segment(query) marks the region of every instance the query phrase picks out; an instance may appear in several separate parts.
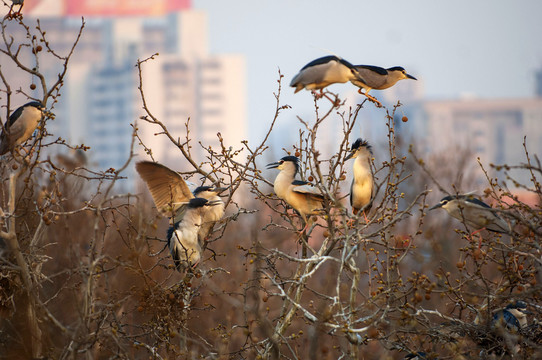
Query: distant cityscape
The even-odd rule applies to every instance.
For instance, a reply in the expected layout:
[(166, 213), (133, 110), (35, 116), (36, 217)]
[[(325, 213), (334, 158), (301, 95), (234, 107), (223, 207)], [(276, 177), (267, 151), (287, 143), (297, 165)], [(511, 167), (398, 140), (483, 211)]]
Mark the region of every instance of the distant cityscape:
[[(88, 1), (74, 7), (72, 1), (52, 12), (53, 5), (45, 6), (50, 0), (41, 1), (33, 0), (28, 5), (34, 15), (40, 18), (42, 28), (46, 30), (51, 47), (65, 54), (74, 41), (82, 20), (74, 15), (87, 11), (91, 16), (85, 16), (85, 29), (71, 62), (62, 95), (55, 106), (56, 120), (49, 122), (49, 132), (75, 143), (84, 143), (92, 147), (90, 160), (102, 169), (117, 168), (123, 165), (129, 155), (133, 122), (143, 115), (141, 99), (138, 91), (137, 60), (159, 53), (156, 59), (145, 64), (143, 69), (145, 97), (150, 109), (168, 128), (174, 138), (185, 138), (185, 124), (189, 118), (194, 158), (200, 162), (206, 156), (199, 143), (216, 148), (219, 144), (216, 134), (220, 132), (226, 143), (236, 147), (248, 136), (246, 73), (246, 61), (243, 54), (210, 54), (208, 50), (207, 19), (205, 12), (190, 9), (190, 1), (154, 1), (139, 4), (140, 8), (130, 8), (129, 3), (124, 1), (123, 16), (115, 16), (108, 8), (101, 12)], [(456, 99), (424, 100), (416, 83), (401, 83), (387, 93), (380, 92), (376, 95), (385, 97), (389, 106), (399, 99), (404, 105), (401, 110), (410, 120), (401, 135), (419, 139), (420, 149), (425, 154), (460, 147), (467, 148), (485, 164), (518, 164), (526, 162), (523, 139), (526, 134), (530, 154), (542, 154), (542, 70), (536, 76), (536, 92), (533, 97), (521, 99)], [(173, 145), (162, 135), (154, 135), (161, 130), (138, 119), (138, 126), (146, 146), (152, 148), (155, 159), (177, 170), (183, 169)], [(58, 60), (50, 55), (40, 59), (40, 71), (50, 79), (56, 79), (59, 69)], [(32, 79), (21, 79), (14, 68), (7, 80), (15, 88), (27, 86)], [(21, 27), (12, 28), (16, 40), (25, 37)], [(326, 142), (332, 145), (341, 130), (338, 126)], [(353, 104), (362, 98), (353, 92), (348, 103)], [(528, 185), (530, 177), (525, 173), (517, 180)], [(147, 158), (139, 145), (136, 150), (140, 159)], [(275, 139), (288, 141), (292, 135), (283, 136), (275, 134)], [(134, 187), (131, 179), (123, 185), (128, 191)], [(372, 109), (362, 116), (376, 116)], [(143, 16), (146, 11), (153, 16)], [(27, 62), (32, 59), (28, 53)]]

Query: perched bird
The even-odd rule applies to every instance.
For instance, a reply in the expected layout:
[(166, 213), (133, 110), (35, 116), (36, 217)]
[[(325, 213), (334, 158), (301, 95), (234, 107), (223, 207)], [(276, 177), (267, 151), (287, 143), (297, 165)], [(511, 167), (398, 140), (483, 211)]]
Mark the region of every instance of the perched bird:
[[(22, 9), (24, 5), (24, 0), (12, 0), (12, 4), (10, 8), (9, 12), (6, 16), (6, 18), (17, 17), (21, 14)], [(13, 7), (16, 5), (20, 5), (20, 6), (17, 12), (13, 11)]]
[(309, 224), (307, 216), (313, 215), (321, 213), (323, 207), (322, 202), (324, 197), (320, 190), (313, 185), (305, 181), (295, 180), (295, 176), (299, 171), (299, 159), (294, 156), (285, 156), (277, 162), (268, 164), (267, 169), (277, 168), (281, 171), (276, 177), (274, 183), (274, 190), (277, 196), (285, 201), (299, 213), (305, 225), (301, 232), (303, 232), (308, 228)]
[[(189, 235), (184, 235), (179, 239), (188, 239), (186, 248), (195, 249), (201, 252), (201, 245), (211, 231), (216, 221), (220, 220), (224, 214), (225, 204), (218, 195), (223, 192), (225, 188), (210, 186), (196, 187), (192, 184), (188, 184), (180, 175), (163, 165), (148, 161), (136, 162), (136, 169), (148, 187), (156, 207), (162, 215), (171, 218), (173, 225), (173, 229), (181, 228), (183, 234), (195, 232), (197, 238), (193, 239)], [(177, 244), (170, 241), (171, 235), (168, 231), (168, 239), (173, 256), (172, 244)], [(194, 187), (193, 193), (189, 187)], [(191, 244), (197, 242), (197, 246)], [(193, 264), (198, 262), (189, 261)], [(170, 229), (171, 233), (175, 230)]]
[[(396, 84), (399, 80), (408, 79), (418, 80), (416, 78), (406, 73), (405, 69), (399, 66), (393, 67), (387, 69), (376, 66), (368, 65), (355, 65), (354, 68), (356, 72), (356, 76), (350, 80), (354, 85), (359, 87), (359, 93), (364, 95), (381, 106), (380, 102), (368, 94), (371, 89), (382, 90), (391, 87)], [(365, 94), (360, 90), (365, 89)]]
[(177, 221), (173, 226), (168, 229), (167, 236), (168, 246), (177, 270), (180, 271), (188, 267), (196, 267), (200, 260), (202, 251), (198, 234), (203, 222), (203, 216), (208, 211), (208, 207), (213, 207), (219, 203), (216, 201), (208, 201), (207, 199), (195, 197), (190, 199), (187, 204), (179, 209), (181, 220)]
[(308, 90), (313, 90), (322, 89), (334, 83), (345, 83), (357, 79), (356, 72), (353, 65), (347, 61), (336, 56), (326, 56), (317, 59), (304, 66), (297, 75), (295, 75), (290, 84), (290, 86), (295, 88), (295, 93), (305, 88)]
[(205, 199), (213, 203), (214, 206), (206, 208), (202, 215), (202, 223), (198, 232), (198, 236), (200, 243), (203, 243), (207, 238), (211, 232), (215, 223), (223, 217), (225, 210), (225, 205), (219, 195), (227, 188), (210, 186), (199, 186), (193, 192), (194, 196)]
[(523, 301), (518, 301), (508, 305), (503, 309), (496, 312), (493, 317), (491, 323), (491, 328), (495, 329), (500, 327), (509, 330), (517, 332), (523, 328), (527, 327), (527, 316), (530, 312), (527, 311), (527, 304)]
[(30, 102), (18, 108), (10, 115), (8, 120), (5, 124), (1, 134), (0, 135), (0, 155), (3, 155), (9, 151), (13, 150), (14, 147), (23, 143), (31, 137), (43, 116), (43, 110), (44, 106), (39, 102)]
[(429, 210), (440, 208), (444, 209), (453, 217), (463, 222), (477, 230), (470, 235), (472, 235), (484, 229), (494, 232), (501, 233), (509, 233), (511, 230), (509, 224), (496, 214), (490, 206), (471, 195), (455, 195), (453, 196), (447, 196), (442, 199), (440, 203), (430, 208)]
[(358, 138), (353, 144), (351, 148), (350, 153), (346, 156), (345, 161), (354, 158), (353, 171), (353, 180), (351, 185), (350, 200), (354, 215), (357, 215), (360, 210), (364, 213), (366, 219), (366, 213), (371, 209), (375, 194), (375, 187), (373, 171), (371, 165), (372, 149), (368, 142)]

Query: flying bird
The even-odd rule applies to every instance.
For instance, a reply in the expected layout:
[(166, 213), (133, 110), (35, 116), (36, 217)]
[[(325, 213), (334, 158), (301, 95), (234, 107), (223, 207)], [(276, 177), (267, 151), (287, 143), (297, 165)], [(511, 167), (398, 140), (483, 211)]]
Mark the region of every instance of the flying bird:
[(285, 201), (299, 213), (305, 225), (301, 232), (304, 232), (309, 226), (310, 221), (306, 216), (320, 214), (324, 208), (322, 202), (324, 197), (320, 190), (313, 185), (305, 181), (295, 180), (295, 176), (299, 171), (299, 159), (294, 156), (285, 156), (278, 161), (267, 165), (268, 169), (276, 168), (280, 170), (274, 181), (274, 191), (277, 196)]
[[(177, 173), (165, 166), (154, 162), (143, 161), (136, 163), (136, 169), (148, 187), (156, 207), (162, 215), (172, 219), (173, 227), (168, 233), (168, 240), (174, 259), (181, 254), (176, 242), (171, 240), (171, 234), (183, 234), (176, 239), (186, 243), (184, 248), (191, 249), (191, 253), (185, 253), (185, 260), (190, 260), (189, 255), (195, 259), (201, 251), (201, 245), (212, 230), (215, 223), (221, 219), (224, 214), (225, 204), (218, 195), (226, 189), (224, 188), (209, 186), (196, 187), (188, 183)], [(187, 261), (193, 264), (198, 262)], [(190, 187), (194, 188), (193, 193)], [(175, 255), (172, 250), (176, 250)], [(196, 237), (192, 238), (193, 233)]]
[(34, 101), (35, 102), (30, 102), (16, 109), (9, 117), (8, 121), (4, 124), (4, 128), (0, 136), (0, 155), (3, 155), (12, 150), (18, 145), (22, 144), (32, 137), (32, 135), (36, 129), (44, 114), (44, 107), (42, 103)]
[(362, 211), (367, 222), (366, 213), (370, 211), (375, 195), (376, 195), (373, 171), (371, 165), (372, 149), (368, 142), (359, 138), (353, 143), (350, 152), (346, 157), (344, 161), (354, 158), (353, 171), (353, 177), (350, 194), (350, 203), (352, 207), (354, 215), (357, 215), (359, 211)]

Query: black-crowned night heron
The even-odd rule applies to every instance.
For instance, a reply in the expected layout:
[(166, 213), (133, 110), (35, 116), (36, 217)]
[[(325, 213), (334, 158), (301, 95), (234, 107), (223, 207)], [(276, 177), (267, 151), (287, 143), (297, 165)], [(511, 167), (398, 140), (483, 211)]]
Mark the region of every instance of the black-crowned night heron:
[(353, 180), (351, 185), (350, 198), (350, 202), (354, 215), (357, 215), (359, 211), (363, 212), (367, 222), (366, 214), (371, 208), (375, 195), (375, 188), (373, 171), (371, 165), (372, 153), (372, 149), (368, 142), (358, 138), (353, 144), (351, 148), (350, 153), (346, 156), (345, 161), (354, 158), (353, 171)]
[(168, 246), (177, 270), (180, 271), (189, 267), (195, 268), (201, 259), (202, 250), (199, 238), (199, 234), (203, 221), (204, 214), (222, 201), (209, 201), (203, 198), (196, 197), (190, 199), (187, 203), (178, 210), (181, 220), (177, 222), (167, 230), (167, 236)]
[(352, 64), (345, 60), (336, 56), (326, 56), (317, 59), (305, 65), (291, 81), (290, 86), (295, 88), (295, 93), (305, 88), (308, 90), (320, 90), (334, 83), (345, 83), (353, 80), (357, 78), (355, 69)]
[(194, 196), (206, 199), (211, 202), (214, 206), (205, 208), (202, 214), (202, 221), (198, 236), (200, 243), (204, 242), (212, 231), (215, 223), (223, 217), (225, 210), (225, 204), (219, 195), (227, 189), (227, 188), (210, 186), (199, 186), (193, 192)]
[[(453, 217), (465, 223), (476, 230), (471, 235), (471, 236), (485, 229), (493, 232), (502, 233), (510, 233), (511, 231), (509, 224), (496, 214), (494, 210), (487, 204), (471, 195), (463, 195), (448, 196), (444, 197), (438, 204), (430, 208), (429, 210), (440, 208), (444, 209)], [(479, 248), (481, 245), (481, 236), (480, 238)]]
[(504, 308), (495, 313), (493, 317), (491, 322), (491, 326), (493, 329), (500, 328), (517, 332), (523, 328), (527, 327), (527, 315), (530, 313), (527, 309), (527, 304), (523, 301), (515, 301), (517, 302), (508, 305)]
[[(156, 207), (162, 215), (171, 218), (172, 223), (175, 224), (174, 228), (188, 226), (192, 223), (196, 224), (194, 229), (190, 228), (190, 232), (195, 231), (197, 235), (196, 240), (200, 249), (203, 242), (212, 230), (215, 223), (221, 219), (224, 214), (224, 203), (218, 195), (226, 189), (224, 188), (209, 186), (194, 187), (193, 193), (186, 181), (177, 173), (163, 165), (148, 161), (136, 162), (136, 169), (148, 187)], [(191, 206), (187, 208), (192, 199), (203, 199), (208, 201), (202, 204), (201, 200), (194, 201)], [(192, 221), (199, 215), (199, 218), (197, 222)], [(187, 209), (199, 209), (197, 211), (192, 210), (187, 212)], [(190, 218), (186, 218), (186, 214), (191, 214)], [(189, 248), (196, 248), (194, 245)]]
[(322, 202), (324, 198), (320, 190), (313, 185), (305, 181), (295, 180), (295, 176), (299, 171), (299, 159), (294, 156), (285, 156), (277, 162), (268, 164), (267, 169), (277, 168), (281, 171), (276, 177), (274, 183), (274, 191), (277, 196), (285, 201), (300, 214), (305, 226), (301, 231), (303, 233), (309, 226), (310, 221), (307, 216), (319, 214), (322, 212), (323, 208)]
[[(359, 93), (364, 95), (373, 101), (378, 105), (381, 106), (380, 102), (368, 94), (371, 89), (382, 90), (391, 87), (396, 84), (399, 80), (408, 79), (418, 80), (416, 78), (408, 74), (405, 69), (399, 66), (393, 67), (387, 69), (376, 66), (368, 65), (355, 65), (354, 68), (357, 76), (350, 80), (355, 85), (359, 87)], [(360, 90), (365, 89), (364, 93)]]
[(42, 103), (33, 101), (35, 102), (30, 102), (16, 109), (9, 117), (0, 136), (0, 155), (3, 155), (9, 151), (13, 150), (18, 145), (22, 144), (30, 138), (36, 129), (44, 114), (44, 107)]

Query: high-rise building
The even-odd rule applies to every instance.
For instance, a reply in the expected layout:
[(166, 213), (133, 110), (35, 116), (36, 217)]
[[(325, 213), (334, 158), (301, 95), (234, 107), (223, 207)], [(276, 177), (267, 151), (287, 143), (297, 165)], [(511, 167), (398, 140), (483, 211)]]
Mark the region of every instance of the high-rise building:
[[(131, 124), (137, 121), (141, 138), (147, 147), (152, 149), (154, 158), (178, 170), (190, 170), (179, 151), (162, 133), (162, 128), (137, 119), (143, 115), (136, 62), (159, 52), (156, 57), (143, 65), (143, 89), (149, 110), (167, 127), (173, 139), (187, 140), (186, 124), (189, 119), (189, 134), (192, 157), (198, 162), (206, 159), (206, 148), (219, 149), (218, 132), (223, 139), (226, 147), (240, 148), (242, 140), (246, 138), (246, 107), (245, 62), (243, 55), (231, 54), (210, 54), (208, 48), (206, 13), (189, 9), (189, 0), (170, 0), (93, 2), (65, 0), (62, 6), (56, 6), (58, 14), (48, 12), (47, 1), (30, 0), (24, 7), (35, 16), (48, 15), (40, 20), (42, 29), (46, 31), (50, 47), (65, 55), (69, 52), (81, 25), (81, 18), (70, 16), (90, 14), (85, 20), (85, 27), (70, 63), (63, 89), (54, 110), (57, 119), (48, 123), (48, 131), (56, 137), (61, 137), (73, 144), (83, 143), (91, 147), (88, 160), (101, 169), (120, 168), (129, 157), (133, 128)], [(55, 81), (62, 70), (60, 60), (43, 51), (40, 55), (39, 70), (46, 75), (49, 82)], [(15, 87), (28, 86), (32, 79), (20, 77), (21, 71), (13, 70), (13, 78), (7, 80)], [(13, 36), (23, 42), (26, 35), (22, 27), (10, 24)], [(133, 167), (123, 174), (129, 178), (122, 187), (129, 190), (133, 187)], [(29, 50), (21, 58), (31, 66), (35, 60)], [(146, 156), (136, 140), (134, 151), (142, 160)], [(25, 15), (32, 29), (36, 22)]]
[[(505, 165), (519, 165), (527, 162), (525, 151), (523, 144), (525, 137), (527, 149), (530, 154), (542, 154), (542, 100), (538, 98), (526, 98), (524, 99), (474, 99), (431, 101), (424, 101), (410, 108), (412, 133), (416, 135), (416, 139), (427, 153), (450, 151), (459, 147), (470, 150), (472, 154), (471, 164), (477, 168), (476, 159), (480, 158), (481, 163), (493, 174), (488, 164)], [(531, 176), (527, 171), (511, 172), (516, 180), (523, 184), (529, 185)], [(479, 171), (481, 179), (484, 173)], [(514, 187), (513, 182), (508, 185)]]

